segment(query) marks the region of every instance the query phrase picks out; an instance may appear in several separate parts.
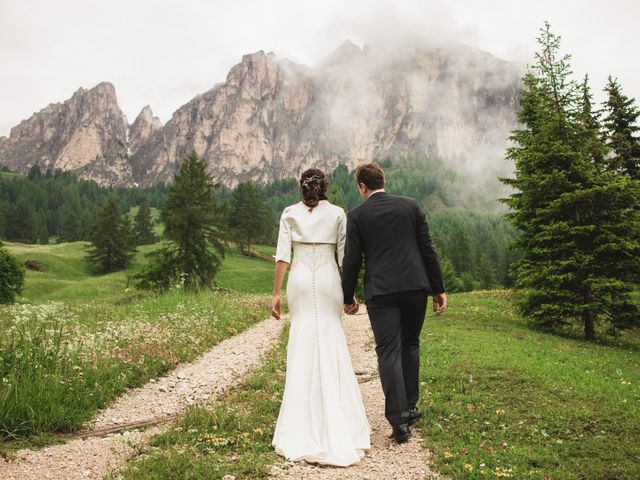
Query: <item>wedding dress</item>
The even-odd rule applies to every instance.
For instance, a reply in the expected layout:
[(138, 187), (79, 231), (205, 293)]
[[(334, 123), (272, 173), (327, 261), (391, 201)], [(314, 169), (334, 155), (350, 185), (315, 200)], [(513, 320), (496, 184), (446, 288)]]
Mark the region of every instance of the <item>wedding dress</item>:
[(354, 372), (341, 322), (343, 298), (336, 255), (341, 264), (344, 250), (346, 218), (343, 210), (327, 201), (322, 201), (311, 211), (301, 202), (286, 208), (281, 218), (276, 260), (290, 261), (292, 249), (293, 257), (286, 290), (291, 322), (287, 353), (285, 389), (272, 443), (277, 453), (292, 461), (303, 460), (314, 463), (345, 466), (359, 462), (370, 445), (370, 429)]

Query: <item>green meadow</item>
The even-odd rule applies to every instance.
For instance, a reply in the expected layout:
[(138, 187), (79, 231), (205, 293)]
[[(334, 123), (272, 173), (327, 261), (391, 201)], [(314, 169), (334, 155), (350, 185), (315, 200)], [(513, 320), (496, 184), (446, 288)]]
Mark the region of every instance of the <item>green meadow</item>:
[(236, 248), (229, 249), (218, 276), (218, 290), (190, 295), (177, 289), (161, 295), (136, 290), (129, 279), (145, 264), (144, 255), (159, 244), (141, 247), (131, 267), (121, 272), (99, 275), (84, 262), (86, 242), (40, 245), (29, 245), (7, 242), (3, 245), (22, 260), (34, 262), (38, 270), (27, 270), (26, 283), (21, 299), (15, 305), (0, 306), (0, 437), (13, 448), (26, 440), (37, 444), (37, 438), (57, 432), (69, 432), (78, 428), (96, 412), (128, 388), (142, 384), (184, 362), (190, 361), (222, 340), (269, 316), (273, 263), (263, 260), (246, 257)]
[(440, 318), (429, 317), (423, 331), (422, 366), (422, 407), (426, 413), (421, 424), (426, 446), (435, 452), (434, 461), (437, 470), (454, 478), (527, 478), (615, 480), (640, 478), (640, 334), (632, 332), (620, 337), (608, 337), (602, 332), (599, 342), (586, 342), (579, 331), (558, 333), (534, 331), (514, 311), (511, 291), (484, 291), (452, 296), (449, 310)]
[[(431, 461), (436, 471), (455, 479), (511, 478), (516, 479), (640, 479), (640, 338), (634, 334), (593, 343), (582, 340), (578, 331), (560, 335), (533, 330), (514, 311), (511, 291), (495, 290), (450, 295), (450, 309), (437, 319), (429, 312), (422, 334), (421, 407), (426, 414), (415, 427), (422, 431), (425, 447), (433, 452)], [(285, 351), (283, 338), (280, 344), (256, 372), (224, 398), (207, 405), (195, 407), (169, 431), (153, 438), (149, 446), (123, 468), (125, 479), (202, 478), (220, 479), (229, 474), (242, 478), (267, 479), (269, 465), (278, 459), (269, 447), (283, 389)]]
[[(619, 479), (640, 478), (640, 349), (640, 334), (628, 331), (615, 338), (600, 330), (598, 342), (586, 342), (579, 331), (547, 332), (533, 329), (514, 311), (512, 291), (497, 290), (450, 294), (450, 308), (438, 319), (429, 314), (422, 333), (421, 405), (426, 414), (416, 427), (421, 429), (436, 470), (452, 478)], [(4, 244), (22, 259), (38, 261), (46, 271), (28, 271), (23, 298), (18, 304), (0, 308), (2, 383), (0, 387), (0, 422), (4, 449), (47, 442), (49, 433), (74, 430), (130, 386), (139, 385), (195, 357), (219, 341), (268, 316), (273, 272), (272, 262), (243, 256), (237, 248), (229, 249), (217, 278), (219, 291), (188, 295), (178, 290), (159, 296), (140, 292), (128, 285), (128, 278), (144, 265), (144, 254), (157, 246), (141, 247), (130, 270), (107, 275), (96, 275), (83, 261), (85, 242), (54, 245)], [(210, 479), (232, 474), (248, 478), (264, 478), (274, 457), (268, 445), (281, 399), (285, 337), (261, 367), (224, 399), (189, 410), (174, 429), (154, 439), (142, 462), (131, 461), (125, 468), (125, 478), (184, 478), (198, 471)], [(273, 247), (257, 247), (265, 255), (273, 254)]]

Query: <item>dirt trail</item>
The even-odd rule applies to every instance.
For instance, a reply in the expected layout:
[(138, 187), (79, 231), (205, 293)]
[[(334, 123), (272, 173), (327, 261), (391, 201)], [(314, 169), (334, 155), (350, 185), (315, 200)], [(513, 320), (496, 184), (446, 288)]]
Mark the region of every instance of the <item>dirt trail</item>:
[(372, 339), (372, 333), (368, 317), (365, 312), (354, 316), (345, 316), (344, 327), (348, 342), (354, 368), (359, 379), (363, 400), (372, 430), (371, 447), (360, 464), (345, 468), (315, 465), (304, 462), (286, 462), (273, 466), (270, 473), (272, 479), (311, 479), (315, 480), (360, 479), (364, 480), (392, 478), (396, 480), (441, 479), (445, 478), (432, 471), (428, 464), (430, 454), (423, 446), (423, 441), (417, 428), (412, 429), (412, 439), (407, 443), (399, 445), (388, 437), (391, 432), (391, 428), (384, 416), (384, 399), (377, 371), (377, 360)]
[(166, 376), (126, 393), (108, 408), (98, 414), (82, 433), (89, 435), (87, 439), (77, 438), (60, 445), (53, 445), (37, 451), (19, 450), (11, 460), (0, 460), (0, 480), (15, 480), (52, 479), (58, 480), (79, 479), (100, 479), (107, 473), (121, 465), (136, 447), (163, 430), (164, 425), (156, 425), (143, 430), (134, 430), (107, 434), (103, 436), (92, 436), (98, 431), (118, 429), (130, 424), (140, 422), (152, 422), (177, 415), (188, 405), (222, 395), (228, 388), (239, 381), (248, 371), (259, 363), (262, 357), (277, 341), (283, 322), (268, 318), (241, 333), (218, 344), (194, 362), (179, 367)]

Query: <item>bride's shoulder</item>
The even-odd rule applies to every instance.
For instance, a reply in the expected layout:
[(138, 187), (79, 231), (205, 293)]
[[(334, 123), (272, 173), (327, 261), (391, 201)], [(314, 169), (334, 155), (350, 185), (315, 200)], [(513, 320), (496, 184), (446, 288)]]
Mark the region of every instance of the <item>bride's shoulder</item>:
[(288, 215), (293, 214), (297, 211), (300, 210), (303, 205), (302, 201), (299, 202), (291, 205), (290, 205), (284, 208), (282, 212), (282, 215)]
[(333, 214), (338, 214), (339, 216), (343, 216), (345, 215), (345, 211), (343, 208), (328, 201), (324, 201), (326, 206), (328, 211), (329, 211)]

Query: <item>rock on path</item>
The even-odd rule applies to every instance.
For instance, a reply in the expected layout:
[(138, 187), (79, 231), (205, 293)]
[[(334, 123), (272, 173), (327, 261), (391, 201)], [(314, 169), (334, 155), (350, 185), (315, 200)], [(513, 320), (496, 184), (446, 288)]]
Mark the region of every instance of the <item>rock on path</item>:
[[(180, 366), (163, 378), (127, 392), (108, 408), (99, 413), (93, 422), (86, 427), (85, 432), (136, 422), (152, 421), (158, 417), (177, 414), (190, 404), (220, 395), (258, 363), (266, 351), (275, 344), (284, 322), (268, 318), (241, 333), (218, 344), (193, 363)], [(0, 479), (11, 480), (53, 479), (58, 480), (81, 479), (100, 479), (107, 473), (117, 468), (134, 450), (135, 446), (144, 443), (152, 436), (162, 431), (164, 427), (160, 425), (148, 428), (143, 431), (129, 431), (84, 439), (74, 439), (64, 444), (50, 446), (38, 451), (26, 449), (18, 451), (11, 460), (0, 460)]]
[(360, 381), (360, 387), (364, 403), (372, 430), (371, 448), (359, 464), (346, 468), (314, 465), (304, 462), (286, 462), (272, 466), (270, 476), (274, 479), (304, 479), (323, 480), (344, 479), (365, 480), (391, 478), (395, 480), (440, 479), (444, 478), (430, 469), (428, 463), (430, 453), (422, 447), (423, 441), (417, 428), (412, 429), (413, 436), (409, 442), (399, 445), (387, 436), (391, 433), (391, 428), (384, 416), (384, 398), (377, 372), (377, 360), (369, 320), (366, 313), (352, 316), (346, 316), (343, 323), (348, 342), (354, 369)]

